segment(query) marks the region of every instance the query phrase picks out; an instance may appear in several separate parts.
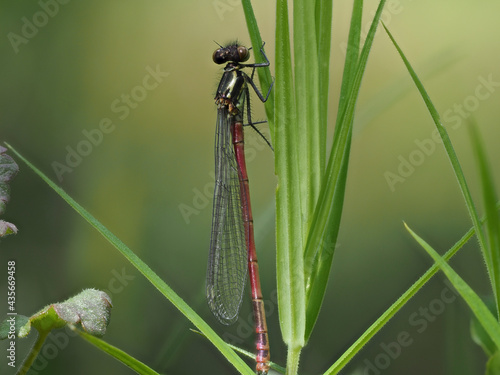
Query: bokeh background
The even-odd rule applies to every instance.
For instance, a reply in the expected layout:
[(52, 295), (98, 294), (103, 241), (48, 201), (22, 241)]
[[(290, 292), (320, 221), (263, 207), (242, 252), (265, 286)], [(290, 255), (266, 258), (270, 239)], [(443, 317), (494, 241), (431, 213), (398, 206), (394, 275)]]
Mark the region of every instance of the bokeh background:
[[(204, 282), (210, 233), (215, 111), (213, 96), (221, 70), (210, 59), (216, 44), (237, 38), (248, 45), (249, 39), (240, 2), (231, 0), (189, 1), (43, 1), (37, 2), (3, 1), (0, 7), (0, 140), (9, 142), (54, 180), (138, 254), (219, 333), (252, 351), (253, 335), (248, 330), (250, 303), (242, 305), (242, 320), (229, 329), (218, 324), (209, 311), (204, 298)], [(432, 140), (433, 122), (386, 34), (378, 30), (358, 103), (342, 227), (324, 307), (301, 361), (301, 374), (316, 374), (326, 370), (365, 329), (432, 264), (403, 228), (403, 220), (443, 253), (472, 226), (443, 148)], [(204, 338), (190, 331), (191, 324), (94, 230), (20, 161), (21, 172), (12, 184), (12, 196), (5, 219), (18, 225), (20, 234), (0, 241), (0, 313), (6, 312), (6, 260), (17, 260), (17, 311), (28, 316), (50, 303), (64, 300), (89, 286), (109, 291), (115, 305), (105, 339), (165, 374), (232, 374), (236, 372)], [(392, 0), (383, 17), (420, 76), (443, 118), (479, 206), (478, 177), (469, 141), (467, 118), (474, 118), (481, 128), (498, 187), (500, 93), (498, 1)], [(469, 336), (469, 311), (438, 274), (354, 359), (342, 374), (483, 374), (486, 358)], [(276, 182), (272, 152), (251, 131), (247, 132), (248, 163), (262, 282), (268, 305), (272, 359), (284, 365), (286, 352), (280, 336), (279, 319), (275, 302), (274, 197)], [(79, 339), (62, 334), (36, 363), (37, 374), (133, 374), (129, 369)], [(330, 92), (330, 138), (333, 131), (352, 1), (335, 1), (334, 10)], [(451, 263), (480, 294), (489, 294), (483, 263), (474, 240)], [(254, 8), (274, 71), (274, 2), (254, 1)], [(90, 148), (85, 148), (86, 133), (94, 134), (102, 122), (111, 121), (111, 130)], [(33, 335), (17, 344), (18, 364), (34, 341)], [(151, 70), (160, 72), (156, 87), (145, 90), (143, 81)], [(85, 155), (79, 160), (70, 155), (71, 167), (58, 175), (54, 166), (67, 165), (66, 157), (76, 150)], [(365, 31), (378, 3), (366, 0)], [(0, 374), (13, 373), (0, 355)], [(254, 105), (254, 119), (264, 119), (263, 107)], [(388, 173), (401, 176), (397, 183), (388, 183)], [(407, 345), (394, 348), (402, 333)], [(3, 354), (8, 346), (2, 341), (0, 349)], [(36, 29), (25, 25), (38, 22)]]

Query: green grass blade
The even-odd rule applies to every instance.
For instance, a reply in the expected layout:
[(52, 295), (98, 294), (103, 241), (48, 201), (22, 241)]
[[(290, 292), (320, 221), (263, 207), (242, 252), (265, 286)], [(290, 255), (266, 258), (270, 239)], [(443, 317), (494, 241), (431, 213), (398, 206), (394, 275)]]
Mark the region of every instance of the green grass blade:
[(185, 316), (205, 335), (240, 373), (245, 374), (253, 374), (253, 371), (246, 364), (212, 329), (183, 299), (179, 296), (130, 249), (126, 245), (72, 198), (39, 170), (35, 167), (11, 146), (7, 146), (62, 198), (105, 238), (141, 273)]
[[(253, 50), (256, 63), (264, 62), (264, 59), (260, 52), (260, 48), (262, 47), (263, 43), (250, 0), (242, 0), (242, 4)], [(271, 140), (274, 145), (274, 92), (272, 90), (266, 103), (265, 104), (266, 114), (271, 136)], [(265, 68), (260, 68), (256, 70), (258, 75), (263, 94), (266, 95), (273, 81), (270, 69), (271, 68), (267, 67)]]
[[(362, 131), (378, 117), (383, 113), (387, 111), (410, 94), (414, 89), (414, 84), (410, 81), (402, 79), (405, 73), (399, 73), (386, 82), (379, 90), (367, 98), (367, 102), (363, 107), (356, 115), (356, 127), (353, 135)], [(420, 76), (422, 80), (433, 79), (438, 77), (448, 71), (460, 61), (460, 56), (449, 51), (444, 50), (435, 53), (426, 58), (423, 62), (419, 63), (421, 70)]]
[(277, 18), (276, 41), (275, 119), (275, 169), (278, 179), (278, 184), (276, 192), (276, 226), (278, 303), (281, 329), (284, 342), (288, 345), (289, 354), (296, 353), (295, 349), (304, 345), (305, 310), (305, 298), (303, 272), (303, 242), (302, 237), (300, 195), (298, 179), (297, 148), (296, 150), (297, 124), (292, 74), (287, 0), (278, 0), (276, 14)]
[[(473, 316), (470, 323), (470, 332), (472, 340), (478, 345), (481, 346), (487, 356), (490, 357), (494, 355), (497, 350), (496, 346), (477, 319)], [(485, 300), (486, 304), (492, 313), (494, 313), (494, 309), (495, 307), (493, 299), (488, 296)]]
[(385, 25), (383, 25), (387, 33), (398, 52), (423, 99), (434, 122), (442, 141), (463, 196), (470, 216), (475, 229), (476, 233), (487, 267), (492, 287), (495, 294), (495, 298), (497, 302), (497, 311), (500, 311), (499, 306), (500, 302), (499, 298), (500, 296), (496, 295), (497, 290), (496, 285), (498, 284), (497, 280), (499, 275), (495, 273), (495, 267), (491, 258), (488, 254), (487, 248), (483, 231), (479, 223), (479, 217), (464, 175), (448, 134), (445, 128), (442, 124), (439, 114), (427, 93), (424, 87), (405, 55)]
[[(485, 152), (484, 147), (479, 132), (475, 123), (471, 123), (468, 127), (474, 151), (476, 158), (481, 181), (483, 201), (486, 217), (486, 236), (488, 240), (485, 257), (490, 257), (492, 265), (495, 283), (493, 286), (495, 290), (494, 295), (500, 298), (500, 223), (496, 206), (497, 199), (494, 184), (494, 180)], [(500, 315), (499, 311), (500, 301), (497, 300), (495, 304), (497, 309), (497, 315)]]
[(101, 339), (86, 333), (74, 327), (71, 329), (81, 337), (91, 344), (95, 346), (99, 349), (103, 351), (130, 368), (139, 374), (146, 375), (160, 375), (158, 373), (140, 361), (131, 356), (125, 352), (121, 350)]
[[(349, 86), (345, 107), (337, 124), (335, 137), (327, 168), (326, 175), (316, 207), (305, 250), (304, 264), (306, 287), (307, 324), (306, 331), (306, 340), (310, 336), (319, 313), (325, 292), (330, 271), (341, 218), (347, 172), (348, 154), (350, 143), (355, 106), (359, 92), (363, 75), (365, 71), (369, 54), (374, 38), (377, 26), (386, 0), (381, 0), (370, 28), (351, 82)], [(358, 18), (357, 14), (362, 10), (355, 7), (353, 16)], [(363, 3), (359, 1), (355, 5), (359, 6)]]
[(320, 155), (320, 144), (326, 139), (326, 133), (320, 134), (319, 91), (319, 69), (315, 14), (316, 8), (315, 1), (305, 0), (294, 0), (293, 4), (294, 72), (295, 94), (296, 100), (298, 131), (297, 144), (298, 166), (300, 174), (299, 180), (300, 186), (302, 224), (302, 233), (305, 238), (309, 230), (314, 209), (319, 193), (323, 172), (322, 163), (324, 167), (325, 155)]
[[(329, 228), (337, 228), (325, 234), (319, 247), (320, 251), (316, 253), (313, 252), (314, 248), (310, 245), (306, 250), (305, 256), (306, 272), (306, 280), (309, 275), (308, 270), (313, 269), (319, 277), (315, 277), (321, 284), (325, 278), (324, 282), (325, 288), (331, 266), (333, 254), (335, 249), (342, 212), (349, 157), (351, 140), (351, 133), (345, 143), (346, 145), (339, 172), (338, 180), (333, 197), (332, 207), (338, 212), (334, 215), (335, 220), (330, 223)], [(363, 0), (355, 0), (351, 20), (347, 50), (342, 81), (337, 120), (336, 131), (334, 135), (334, 139), (338, 138), (342, 126), (352, 126), (352, 122), (349, 124), (343, 124), (341, 120), (341, 113), (345, 113), (347, 100), (351, 86), (354, 80), (359, 56), (362, 14), (363, 4)], [(308, 301), (307, 310), (306, 342), (311, 334), (321, 306), (324, 291), (318, 288), (314, 288), (313, 283), (305, 284), (310, 286), (306, 291), (317, 290), (317, 299), (310, 298), (311, 294), (305, 294)]]
[[(325, 373), (326, 374), (331, 375), (338, 374), (374, 335), (379, 332), (382, 327), (417, 293), (439, 270), (439, 266), (435, 263), (400, 297), (355, 341)], [(474, 228), (471, 228), (451, 249), (450, 248), (442, 258), (447, 261), (459, 251), (474, 234)]]
[[(334, 139), (338, 138), (342, 126), (344, 125), (341, 120), (341, 113), (345, 113), (347, 100), (351, 86), (354, 80), (359, 56), (362, 14), (363, 4), (363, 0), (355, 0), (351, 19), (347, 51), (344, 66), (336, 128)], [(324, 251), (324, 254), (313, 253), (314, 248), (310, 245), (306, 250), (305, 258), (306, 270), (306, 280), (309, 268), (315, 270), (317, 275), (323, 275), (328, 278), (332, 260), (333, 253), (336, 245), (338, 230), (333, 230), (326, 234), (321, 243), (320, 249)], [(329, 227), (339, 229), (344, 196), (351, 140), (350, 134), (346, 142), (346, 146), (339, 173), (338, 181), (333, 198), (332, 206), (337, 210), (336, 221)], [(319, 313), (322, 300), (318, 298), (317, 301), (313, 301), (308, 303), (307, 307), (309, 311), (306, 315), (309, 317)], [(309, 338), (315, 323), (314, 319), (308, 318), (308, 323), (306, 327), (306, 341)], [(318, 296), (321, 296), (321, 290), (318, 290)], [(311, 286), (308, 291), (315, 290)], [(352, 127), (352, 123), (346, 125)], [(310, 300), (309, 295), (305, 297)], [(318, 276), (318, 281), (322, 278)]]
[(321, 182), (324, 173), (326, 161), (326, 146), (327, 134), (328, 112), (330, 72), (331, 33), (332, 29), (333, 0), (316, 0), (316, 32), (318, 48), (317, 50), (319, 74), (319, 113), (320, 117), (319, 134), (320, 134), (319, 145), (320, 164), (319, 169), (321, 172)]
[[(341, 86), (340, 97), (338, 105), (338, 113), (336, 121), (336, 129), (339, 129), (342, 125), (342, 119), (345, 112), (350, 90), (355, 78), (360, 51), (360, 45), (362, 21), (363, 0), (355, 0), (354, 2), (347, 45), (345, 62)], [(335, 131), (334, 140), (340, 135), (340, 131)]]
[[(306, 283), (306, 342), (308, 341), (312, 332), (320, 311), (327, 285), (337, 241), (340, 224), (344, 198), (348, 166), (348, 157), (342, 159), (339, 171), (337, 184), (334, 189), (334, 193), (332, 199), (332, 210), (328, 226), (330, 230), (323, 234), (322, 238), (318, 239), (320, 241), (318, 245), (318, 253), (313, 260), (312, 268), (313, 272)], [(349, 135), (346, 145), (345, 152), (349, 153), (351, 144)]]
[(462, 297), (497, 347), (497, 351), (500, 347), (500, 327), (499, 323), (483, 301), (481, 299), (470, 287), (435, 250), (420, 237), (408, 227), (405, 222), (405, 227), (414, 238), (427, 252), (431, 256), (453, 285)]

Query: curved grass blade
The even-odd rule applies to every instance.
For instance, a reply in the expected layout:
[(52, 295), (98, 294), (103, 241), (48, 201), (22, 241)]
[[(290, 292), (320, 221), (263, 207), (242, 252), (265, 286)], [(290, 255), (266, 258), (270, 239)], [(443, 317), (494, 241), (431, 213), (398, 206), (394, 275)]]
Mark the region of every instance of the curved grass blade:
[[(490, 357), (494, 355), (497, 350), (496, 346), (484, 329), (476, 317), (472, 316), (470, 324), (470, 331), (472, 340), (478, 345), (481, 346), (487, 356)], [(492, 313), (494, 313), (494, 306), (493, 299), (488, 297), (484, 300), (486, 304)]]
[[(410, 81), (403, 79), (405, 72), (393, 77), (387, 82), (375, 93), (368, 97), (362, 108), (356, 115), (357, 120), (353, 135), (355, 135), (363, 130), (378, 117), (392, 107), (398, 102), (404, 99), (414, 88), (414, 84)], [(435, 78), (452, 68), (457, 63), (461, 60), (462, 56), (452, 51), (444, 50), (433, 54), (424, 61), (419, 64), (422, 68), (420, 75), (421, 79), (426, 80)]]
[[(493, 176), (485, 154), (484, 145), (482, 141), (476, 123), (471, 121), (470, 125), (468, 126), (473, 148), (476, 158), (481, 181), (484, 210), (487, 218), (485, 227), (486, 229), (487, 247), (484, 249), (491, 260), (493, 268), (493, 274), (499, 276), (500, 274), (500, 220), (495, 206), (497, 201)], [(500, 292), (498, 289), (493, 294), (498, 296)], [(494, 287), (499, 287), (500, 285), (494, 283)], [(500, 314), (498, 311), (496, 315)]]
[[(385, 0), (381, 0), (374, 17), (354, 73), (348, 71), (348, 75), (352, 75), (351, 82), (346, 81), (346, 96), (343, 100), (345, 110), (339, 109), (340, 118), (337, 122), (333, 146), (330, 155), (325, 178), (323, 182), (305, 249), (304, 268), (305, 275), (307, 316), (306, 339), (310, 336), (319, 313), (324, 296), (333, 258), (334, 250), (340, 224), (346, 179), (351, 135), (355, 106), (358, 96), (363, 76), (377, 27), (385, 4)], [(359, 19), (363, 1), (356, 1), (352, 17), (356, 18), (353, 28), (360, 27)], [(351, 60), (356, 54), (349, 54)]]
[(250, 375), (254, 374), (253, 370), (238, 356), (234, 352), (190, 306), (179, 296), (130, 249), (117, 237), (65, 192), (39, 170), (28, 161), (11, 146), (6, 145), (25, 163), (62, 198), (119, 251), (130, 263), (150, 281), (152, 285), (156, 288), (187, 318), (205, 335), (240, 373)]
[[(407, 303), (439, 270), (439, 266), (435, 263), (400, 297), (355, 341), (341, 356), (325, 373), (325, 375), (333, 375), (338, 374), (374, 335)], [(474, 234), (474, 228), (471, 228), (451, 249), (450, 248), (442, 258), (447, 261), (459, 251)]]
[(483, 301), (481, 299), (470, 287), (436, 251), (427, 243), (407, 226), (405, 222), (405, 227), (414, 238), (427, 252), (431, 256), (459, 293), (467, 304), (490, 337), (498, 349), (500, 348), (500, 327), (499, 323)]
[(497, 313), (500, 313), (500, 294), (497, 293), (500, 289), (499, 265), (494, 263), (490, 253), (487, 250), (484, 234), (479, 222), (479, 217), (464, 175), (448, 134), (445, 128), (442, 124), (439, 114), (414, 70), (408, 60), (388, 29), (384, 24), (383, 26), (392, 42), (396, 48), (425, 103), (438, 131), (451, 164), (466, 204), (470, 216), (475, 229), (476, 233), (487, 267), (492, 287), (495, 297), (495, 301)]

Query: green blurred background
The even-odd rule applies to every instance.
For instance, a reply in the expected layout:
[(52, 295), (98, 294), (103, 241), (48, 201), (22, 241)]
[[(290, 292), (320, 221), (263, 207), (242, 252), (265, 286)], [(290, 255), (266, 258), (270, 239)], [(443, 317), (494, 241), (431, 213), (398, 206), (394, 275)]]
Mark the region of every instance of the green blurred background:
[[(64, 164), (70, 149), (86, 153), (58, 183), (130, 247), (221, 334), (242, 339), (237, 344), (252, 351), (253, 335), (248, 330), (251, 309), (247, 300), (242, 308), (242, 321), (229, 328), (219, 325), (208, 310), (203, 291), (210, 233), (215, 111), (213, 96), (221, 70), (210, 59), (217, 44), (236, 38), (246, 44), (250, 43), (240, 3), (234, 0), (188, 1), (58, 1), (33, 2), (3, 1), (0, 7), (0, 140), (9, 142), (57, 182), (54, 162)], [(324, 306), (309, 344), (302, 354), (301, 374), (316, 374), (326, 370), (372, 322), (432, 264), (403, 228), (403, 220), (443, 253), (472, 226), (442, 147), (432, 141), (433, 123), (387, 35), (378, 30), (358, 103), (342, 226)], [(22, 163), (21, 171), (12, 185), (12, 198), (4, 219), (18, 224), (19, 235), (1, 240), (0, 267), (6, 269), (9, 258), (17, 261), (17, 311), (28, 316), (48, 303), (61, 301), (90, 286), (109, 291), (113, 301), (112, 318), (105, 339), (165, 374), (232, 374), (236, 372), (208, 342), (190, 330), (187, 320), (80, 217)], [(464, 117), (473, 116), (479, 124), (496, 178), (500, 151), (498, 147), (499, 87), (499, 1), (389, 1), (383, 18), (412, 63), (442, 115), (475, 197), (479, 197), (476, 172)], [(469, 311), (459, 298), (451, 298), (443, 277), (439, 274), (360, 352), (342, 374), (483, 374), (486, 357), (469, 339)], [(273, 155), (251, 130), (247, 132), (248, 163), (262, 282), (268, 306), (272, 359), (284, 365), (286, 352), (280, 334), (275, 294), (274, 191)], [(37, 374), (132, 374), (129, 370), (81, 340), (63, 335), (50, 341), (51, 347), (36, 364)], [(337, 1), (334, 6), (330, 94), (330, 125), (335, 117), (352, 1)], [(451, 263), (480, 294), (490, 293), (476, 242), (470, 242)], [(254, 8), (274, 71), (274, 2), (254, 1)], [(96, 132), (104, 118), (112, 120), (112, 130), (88, 150), (84, 132)], [(417, 166), (391, 187), (386, 180), (387, 171), (396, 174), (409, 159)], [(164, 72), (155, 88), (143, 90), (148, 68)], [(0, 313), (6, 311), (6, 271), (0, 282)], [(19, 364), (35, 337), (18, 342), (17, 355)], [(368, 28), (377, 2), (367, 0), (364, 25)], [(406, 331), (411, 344), (398, 351), (393, 344)], [(0, 374), (13, 373), (0, 355)], [(263, 107), (255, 103), (254, 118), (264, 119)], [(124, 105), (123, 95), (133, 95), (137, 100)], [(33, 31), (25, 22), (41, 25)], [(482, 80), (495, 82), (486, 88)], [(417, 144), (427, 146), (425, 155)], [(1, 342), (1, 354), (8, 347)], [(128, 113), (116, 106), (127, 106)], [(392, 357), (385, 353), (393, 347)]]

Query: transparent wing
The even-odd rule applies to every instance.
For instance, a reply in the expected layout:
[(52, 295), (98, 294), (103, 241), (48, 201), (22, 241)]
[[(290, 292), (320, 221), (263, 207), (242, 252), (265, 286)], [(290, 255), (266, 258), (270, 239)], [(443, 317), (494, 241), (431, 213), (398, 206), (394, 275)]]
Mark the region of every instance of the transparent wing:
[(226, 107), (218, 108), (215, 150), (215, 188), (213, 206), (212, 228), (206, 285), (206, 293), (209, 306), (213, 313), (222, 324), (228, 325), (234, 323), (238, 316), (238, 312), (241, 304), (247, 276), (247, 255), (244, 224), (243, 223), (239, 171), (235, 157), (230, 127), (231, 118)]

